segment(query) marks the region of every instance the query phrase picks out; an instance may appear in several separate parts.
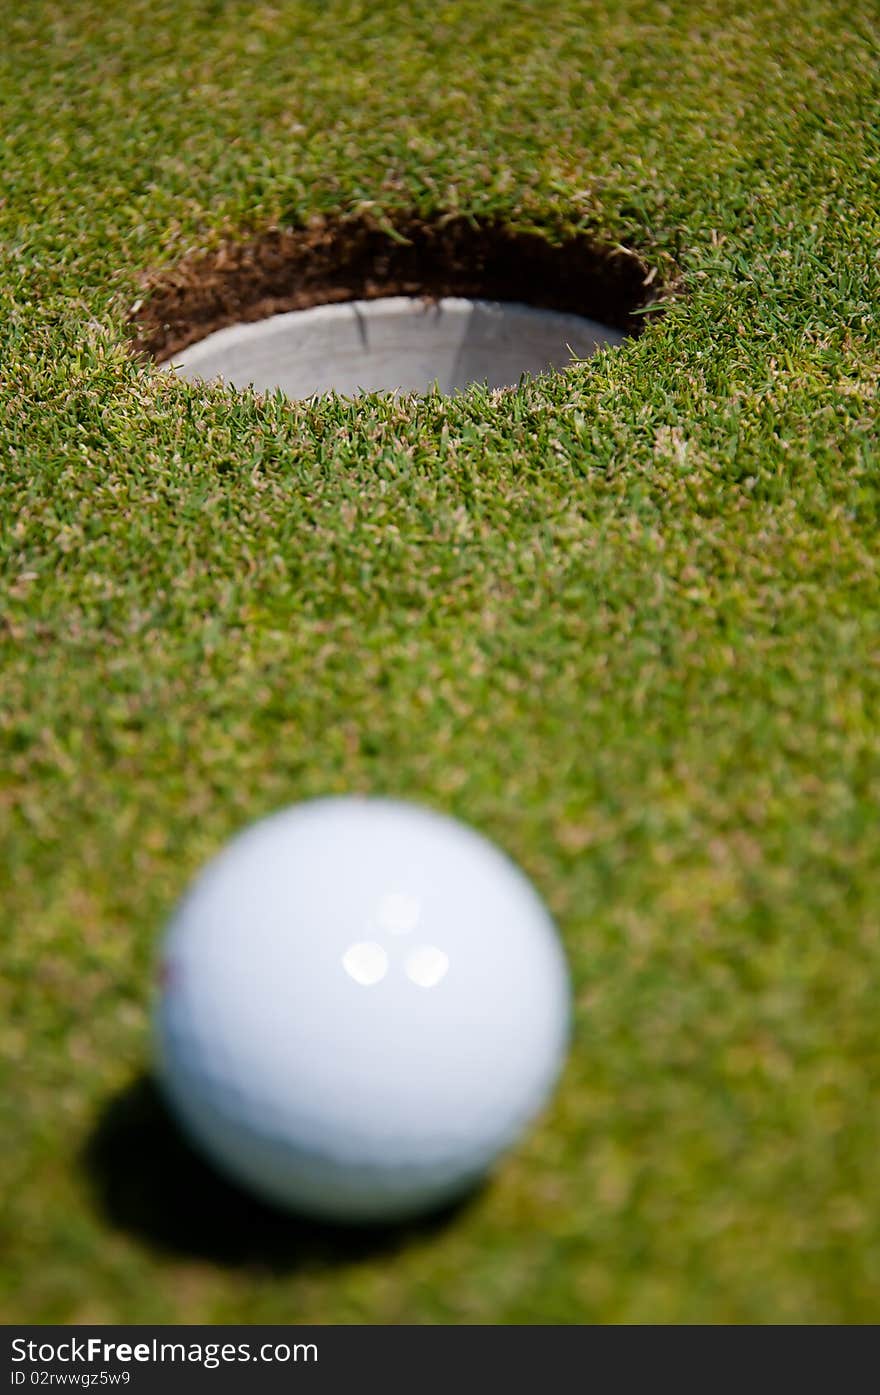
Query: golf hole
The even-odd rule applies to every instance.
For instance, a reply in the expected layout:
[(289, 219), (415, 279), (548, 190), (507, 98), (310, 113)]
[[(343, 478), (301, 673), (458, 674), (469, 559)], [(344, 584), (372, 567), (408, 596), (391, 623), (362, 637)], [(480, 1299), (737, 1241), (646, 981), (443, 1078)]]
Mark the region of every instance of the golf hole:
[(176, 356), (168, 365), (188, 380), (221, 380), (232, 387), (281, 392), (296, 400), (331, 392), (350, 397), (363, 392), (456, 393), (477, 382), (493, 388), (516, 386), (524, 375), (532, 376), (588, 357), (602, 346), (622, 343), (623, 333), (583, 317), (516, 304), (447, 296), (433, 303), (409, 296), (319, 306), (217, 331)]
[(294, 400), (332, 392), (351, 398), (361, 392), (456, 393), (477, 382), (495, 388), (515, 386), (525, 377), (564, 368), (643, 331), (645, 309), (664, 295), (662, 280), (632, 249), (599, 247), (584, 234), (555, 237), (456, 216), (428, 222), (413, 217), (379, 227), (367, 216), (315, 223), (304, 229), (271, 230), (254, 240), (188, 256), (172, 270), (144, 280), (144, 293), (131, 310), (132, 347), (190, 381), (220, 381), (230, 387), (282, 392)]

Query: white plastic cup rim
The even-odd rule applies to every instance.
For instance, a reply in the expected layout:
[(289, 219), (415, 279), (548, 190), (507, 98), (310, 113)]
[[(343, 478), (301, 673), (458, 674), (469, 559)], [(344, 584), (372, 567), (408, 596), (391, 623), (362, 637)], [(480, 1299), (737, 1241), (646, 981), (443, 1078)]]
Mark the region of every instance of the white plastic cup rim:
[(281, 391), (294, 400), (331, 392), (351, 398), (365, 392), (427, 393), (435, 389), (447, 394), (459, 392), (474, 383), (485, 383), (491, 388), (516, 386), (523, 377), (564, 368), (608, 346), (619, 345), (625, 336), (617, 330), (577, 315), (515, 303), (451, 297), (435, 300), (399, 296), (322, 305), (218, 330), (163, 363), (189, 381), (221, 381), (234, 388), (252, 387), (259, 392)]

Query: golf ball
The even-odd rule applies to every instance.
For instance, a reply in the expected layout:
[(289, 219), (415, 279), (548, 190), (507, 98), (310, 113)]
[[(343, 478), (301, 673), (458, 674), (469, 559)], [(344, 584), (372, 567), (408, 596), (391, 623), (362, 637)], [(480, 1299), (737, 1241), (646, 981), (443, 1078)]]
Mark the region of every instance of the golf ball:
[(543, 1106), (561, 1068), (568, 1036), (569, 982), (561, 946), (549, 914), (525, 875), (485, 837), (452, 819), (413, 805), (377, 798), (339, 796), (292, 806), (248, 828), (210, 863), (180, 905), (167, 931), (157, 1012), (159, 1080), (188, 1136), (226, 1173), (268, 1200), (339, 1221), (405, 1218), (453, 1199), (475, 1184)]

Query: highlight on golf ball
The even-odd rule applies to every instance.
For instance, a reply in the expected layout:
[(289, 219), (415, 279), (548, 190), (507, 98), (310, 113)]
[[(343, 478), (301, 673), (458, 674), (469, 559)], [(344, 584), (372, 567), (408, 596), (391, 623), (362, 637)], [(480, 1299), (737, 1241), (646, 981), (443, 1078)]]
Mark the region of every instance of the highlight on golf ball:
[(528, 879), (496, 846), (464, 824), (420, 807), (380, 798), (334, 797), (294, 805), (245, 829), (205, 869), (175, 913), (166, 934), (157, 1015), (159, 1082), (189, 1138), (222, 1170), (267, 1200), (332, 1220), (398, 1220), (440, 1206), (472, 1188), (547, 1102), (564, 1059), (569, 1029), (569, 980), (562, 948), (551, 917)]

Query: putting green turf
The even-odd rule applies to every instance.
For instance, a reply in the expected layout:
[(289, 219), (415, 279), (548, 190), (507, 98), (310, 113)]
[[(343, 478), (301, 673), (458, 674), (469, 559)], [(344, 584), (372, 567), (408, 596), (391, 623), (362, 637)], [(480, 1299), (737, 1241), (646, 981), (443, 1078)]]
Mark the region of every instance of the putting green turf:
[[(0, 60), (0, 521), (2, 525), (0, 876), (3, 880), (0, 1314), (8, 1320), (479, 1322), (866, 1320), (880, 1316), (880, 578), (878, 574), (878, 30), (874, 3), (441, 3), (41, 3), (7, 0)], [(459, 814), (502, 843), (532, 876), (558, 918), (575, 978), (576, 1022), (571, 1061), (552, 1109), (482, 1194), (443, 1224), (368, 1238), (277, 1221), (221, 1185), (184, 1152), (143, 1081), (156, 933), (195, 869), (243, 822), (294, 799), (348, 789), (396, 793)], [(516, 392), (444, 400), (287, 403), (176, 382), (128, 357), (124, 324), (145, 273), (227, 238), (364, 208), (492, 214), (522, 228), (566, 224), (639, 250), (661, 275), (677, 260), (685, 290), (639, 340)]]

